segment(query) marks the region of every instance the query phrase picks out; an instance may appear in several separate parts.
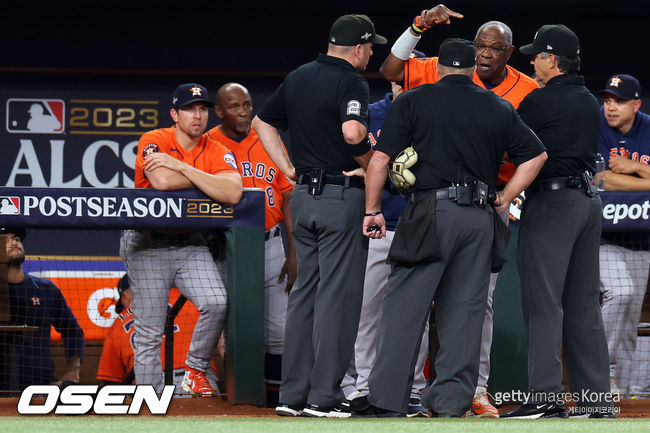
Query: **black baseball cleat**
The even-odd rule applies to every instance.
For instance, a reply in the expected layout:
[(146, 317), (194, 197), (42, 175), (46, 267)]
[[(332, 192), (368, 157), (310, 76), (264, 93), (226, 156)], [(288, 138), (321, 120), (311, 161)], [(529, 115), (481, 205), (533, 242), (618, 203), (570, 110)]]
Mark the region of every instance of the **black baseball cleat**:
[(346, 400), (345, 400), (340, 403), (334, 406), (325, 406), (312, 404), (308, 404), (303, 410), (302, 415), (306, 417), (327, 418), (349, 418), (351, 415), (350, 403)]
[(283, 404), (279, 404), (276, 408), (276, 415), (281, 416), (287, 416), (296, 417), (302, 415), (303, 411), (303, 407), (294, 405)]
[(543, 403), (541, 404), (524, 404), (518, 408), (501, 415), (500, 418), (521, 419), (555, 418), (567, 418), (567, 415), (564, 404), (560, 403)]
[(367, 400), (367, 396), (363, 396), (354, 400), (353, 405), (352, 417), (357, 418), (393, 418), (406, 417), (406, 413), (396, 412), (374, 406), (370, 404)]

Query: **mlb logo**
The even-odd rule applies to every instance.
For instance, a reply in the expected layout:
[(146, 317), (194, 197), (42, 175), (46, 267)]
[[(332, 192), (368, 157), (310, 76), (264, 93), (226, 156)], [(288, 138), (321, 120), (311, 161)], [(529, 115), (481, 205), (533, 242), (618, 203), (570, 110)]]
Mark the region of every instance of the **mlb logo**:
[(7, 100), (6, 107), (6, 130), (10, 133), (49, 134), (60, 134), (64, 133), (65, 125), (65, 104), (63, 100), (55, 99), (42, 99), (12, 98)]
[(20, 197), (4, 196), (0, 196), (0, 215), (16, 215), (20, 214)]

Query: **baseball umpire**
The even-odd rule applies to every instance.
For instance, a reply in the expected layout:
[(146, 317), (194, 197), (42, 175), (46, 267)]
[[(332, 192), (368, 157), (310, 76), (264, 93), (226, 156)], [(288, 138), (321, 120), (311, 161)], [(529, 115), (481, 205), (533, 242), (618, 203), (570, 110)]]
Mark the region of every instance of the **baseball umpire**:
[[(474, 42), (477, 51), (476, 68), (473, 78), (474, 83), (493, 92), (512, 104), (516, 110), (525, 96), (539, 87), (533, 79), (507, 64), (514, 50), (512, 31), (506, 24), (498, 21), (488, 21), (478, 28)], [(452, 18), (459, 19), (463, 16), (450, 10), (443, 5), (438, 5), (431, 9), (424, 11), (396, 42), (380, 69), (386, 79), (398, 81), (403, 81), (405, 90), (412, 89), (422, 84), (436, 82), (438, 78), (438, 57), (416, 58), (409, 55), (413, 48), (421, 40), (421, 35), (431, 27), (450, 23)], [(493, 273), (490, 278), (487, 304), (481, 342), (481, 356), (478, 381), (472, 407), (468, 413), (469, 416), (488, 417), (498, 417), (498, 411), (487, 399), (487, 387), (490, 370), (490, 355), (493, 333), (493, 298), (499, 273)], [(497, 190), (502, 190), (515, 171), (514, 163), (503, 161), (499, 171)], [(505, 212), (500, 216), (507, 225), (509, 219), (509, 212)]]
[[(376, 33), (373, 22), (365, 15), (346, 15), (337, 19), (331, 27), (327, 55), (320, 54), (317, 59), (291, 72), (253, 121), (253, 125), (269, 155), (286, 176), (297, 183), (291, 198), (292, 230), (299, 260), (297, 279), (289, 297), (280, 393), (280, 404), (276, 409), (277, 415), (294, 416), (302, 414), (315, 417), (350, 417), (349, 405), (345, 404), (340, 384), (352, 356), (361, 306), (368, 241), (360, 232), (363, 216), (364, 184), (361, 178), (344, 176), (341, 172), (367, 166), (370, 156), (367, 133), (369, 91), (367, 81), (358, 73), (365, 69), (371, 55), (373, 44), (385, 44), (387, 40)], [(289, 159), (280, 139), (278, 129), (288, 129), (291, 137), (293, 164)]]
[[(439, 52), (439, 81), (404, 93), (392, 103), (367, 171), (366, 214), (363, 224), (364, 235), (374, 238), (382, 237), (386, 229), (380, 206), (388, 161), (406, 147), (413, 146), (418, 155), (418, 161), (411, 169), (416, 179), (406, 207), (399, 220), (389, 255), (393, 268), (383, 303), (378, 333), (377, 359), (369, 379), (369, 393), (366, 407), (354, 412), (360, 416), (403, 416), (406, 412), (411, 390), (412, 374), (429, 307), (435, 301), (437, 326), (440, 344), (435, 363), (436, 379), (422, 394), (422, 404), (439, 416), (461, 417), (471, 406), (478, 373), (480, 340), (493, 255), (492, 248), (495, 238), (496, 223), (501, 223), (489, 202), (494, 195), (501, 158), (506, 150), (518, 167), (513, 177), (495, 203), (499, 212), (505, 212), (511, 200), (532, 181), (546, 159), (544, 147), (519, 117), (512, 105), (490, 92), (473, 84), (476, 51), (472, 42), (461, 39), (447, 39), (441, 44)], [(379, 230), (367, 231), (375, 225)]]
[[(215, 393), (204, 375), (223, 326), (227, 306), (225, 276), (211, 256), (205, 237), (202, 233), (175, 232), (152, 230), (127, 230), (122, 233), (120, 251), (130, 279), (133, 299), (132, 309), (137, 331), (135, 339), (135, 374), (137, 384), (152, 384), (159, 393), (163, 390), (163, 378), (160, 354), (170, 287), (175, 287), (196, 306), (201, 315), (196, 324), (186, 362), (186, 374), (183, 385), (184, 390), (193, 394), (208, 397)], [(175, 126), (146, 132), (139, 141), (135, 170), (135, 185), (139, 188), (154, 188), (160, 190), (174, 190), (197, 188), (213, 200), (226, 204), (236, 204), (242, 195), (242, 180), (237, 170), (235, 158), (227, 148), (204, 135), (212, 103), (204, 86), (193, 83), (179, 85), (173, 93), (170, 113)]]
[[(520, 48), (522, 54), (531, 55), (536, 75), (546, 85), (525, 98), (518, 109), (519, 113), (548, 149), (549, 159), (527, 191), (521, 217), (517, 257), (521, 281), (522, 303), (529, 344), (528, 355), (528, 402), (503, 416), (515, 418), (566, 417), (565, 408), (562, 399), (562, 347), (565, 356), (570, 389), (578, 397), (577, 404), (584, 413), (596, 416), (613, 416), (609, 376), (609, 358), (599, 303), (599, 247), (602, 213), (601, 202), (591, 181), (599, 139), (599, 106), (597, 100), (585, 87), (583, 77), (577, 75), (580, 67), (580, 50), (578, 36), (564, 25), (544, 25), (536, 32), (533, 42)], [(587, 393), (587, 398), (582, 398), (583, 391)]]
[[(265, 381), (267, 389), (267, 407), (276, 407), (278, 402), (278, 390), (281, 378), (281, 364), (288, 298), (288, 294), (296, 278), (297, 259), (291, 228), (291, 218), (289, 202), (293, 188), (284, 175), (268, 156), (261, 143), (255, 130), (251, 127), (253, 104), (249, 91), (239, 83), (226, 83), (218, 89), (215, 110), (222, 123), (209, 131), (208, 135), (227, 147), (234, 153), (245, 187), (264, 188), (265, 196), (265, 364)], [(280, 228), (280, 222), (284, 222), (289, 251), (286, 257)]]

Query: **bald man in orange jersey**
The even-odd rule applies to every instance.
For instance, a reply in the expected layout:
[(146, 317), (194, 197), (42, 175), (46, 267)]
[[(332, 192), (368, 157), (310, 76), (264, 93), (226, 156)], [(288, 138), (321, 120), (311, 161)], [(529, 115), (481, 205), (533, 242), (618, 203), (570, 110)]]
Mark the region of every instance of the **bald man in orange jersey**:
[[(291, 230), (291, 218), (289, 201), (293, 187), (266, 152), (254, 129), (251, 125), (253, 106), (250, 94), (245, 87), (237, 83), (226, 83), (218, 90), (215, 110), (222, 123), (209, 131), (207, 135), (224, 145), (234, 153), (243, 182), (244, 187), (262, 188), (265, 193), (265, 368), (265, 381), (267, 389), (267, 407), (275, 407), (278, 403), (278, 393), (281, 377), (281, 365), (288, 298), (288, 293), (296, 278), (297, 266), (296, 252)], [(281, 236), (280, 222), (283, 222), (288, 240), (289, 251), (286, 257)]]
[[(489, 21), (479, 27), (474, 42), (476, 49), (476, 69), (472, 79), (476, 84), (497, 94), (517, 108), (526, 95), (540, 87), (533, 79), (506, 64), (514, 50), (512, 39), (512, 32), (508, 26), (498, 21)], [(424, 32), (434, 26), (444, 24), (450, 24), (452, 19), (460, 19), (464, 16), (442, 5), (438, 5), (431, 9), (423, 11), (414, 21), (411, 27), (398, 38), (380, 69), (386, 80), (403, 83), (404, 90), (412, 89), (422, 84), (438, 82), (438, 58), (416, 58), (410, 57), (411, 50), (415, 47)], [(472, 407), (467, 415), (498, 418), (498, 410), (492, 406), (487, 398), (487, 384), (490, 368), (490, 352), (493, 328), (493, 296), (498, 274), (494, 273), (490, 279), (485, 320), (482, 334), (479, 376), (477, 387)], [(504, 162), (499, 172), (499, 190), (512, 178), (516, 167), (510, 162)], [(509, 212), (505, 212), (501, 216), (507, 225)]]

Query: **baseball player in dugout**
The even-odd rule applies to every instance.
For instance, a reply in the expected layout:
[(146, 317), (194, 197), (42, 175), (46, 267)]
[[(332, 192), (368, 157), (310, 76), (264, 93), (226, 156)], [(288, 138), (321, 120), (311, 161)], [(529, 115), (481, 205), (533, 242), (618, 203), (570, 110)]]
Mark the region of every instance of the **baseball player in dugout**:
[[(602, 301), (602, 313), (610, 356), (610, 374), (613, 392), (631, 393), (643, 390), (643, 385), (630, 381), (630, 374), (639, 367), (639, 363), (633, 360), (637, 341), (637, 328), (641, 316), (642, 306), (647, 285), (650, 254), (647, 234), (644, 238), (638, 233), (619, 233), (603, 232), (600, 248), (600, 274)], [(640, 111), (641, 105), (641, 86), (635, 77), (625, 74), (617, 74), (609, 78), (606, 87), (599, 92), (605, 94), (600, 116), (600, 135), (599, 150), (607, 165), (606, 170), (596, 176), (603, 176), (605, 191), (649, 191), (650, 185), (650, 116)]]
[[(284, 335), (288, 298), (288, 293), (296, 279), (296, 252), (291, 231), (290, 197), (293, 188), (285, 176), (268, 156), (262, 145), (254, 128), (251, 127), (253, 104), (250, 94), (245, 87), (237, 83), (229, 83), (222, 86), (217, 92), (215, 110), (222, 124), (211, 129), (207, 134), (228, 148), (234, 153), (243, 182), (244, 187), (262, 188), (265, 194), (265, 377), (267, 392), (267, 407), (276, 407), (278, 403), (278, 393), (281, 377), (281, 369)], [(280, 229), (280, 222), (284, 222), (289, 252), (286, 257)]]
[[(115, 305), (116, 318), (105, 337), (97, 373), (97, 379), (102, 380), (104, 384), (135, 384), (134, 363), (134, 341), (136, 330), (134, 324), (133, 313), (131, 309), (132, 297), (127, 274), (119, 280), (117, 286), (119, 297)], [(174, 322), (174, 355), (173, 376), (176, 396), (188, 396), (187, 392), (182, 389), (182, 385), (185, 374), (185, 360), (190, 346), (193, 330), (199, 315), (196, 309), (191, 303), (185, 302)], [(206, 372), (206, 377), (214, 390), (218, 391), (218, 380), (214, 363), (211, 363), (211, 367)], [(165, 359), (165, 349), (163, 344), (161, 355), (161, 361)]]
[[(23, 227), (2, 227), (0, 233), (4, 241), (0, 245), (6, 250), (8, 291), (9, 297), (9, 322), (5, 325), (28, 326), (38, 327), (34, 332), (24, 332), (18, 335), (4, 334), (0, 335), (0, 355), (5, 355), (8, 346), (13, 346), (16, 352), (17, 370), (17, 377), (8, 377), (13, 372), (5, 371), (4, 358), (0, 356), (0, 390), (6, 390), (11, 387), (16, 387), (21, 390), (31, 385), (39, 385), (54, 384), (63, 386), (79, 382), (81, 363), (84, 352), (84, 333), (59, 289), (49, 280), (37, 277), (23, 271), (22, 265), (25, 260), (25, 250), (23, 243), (27, 233)], [(54, 365), (50, 350), (50, 333), (52, 327), (61, 334), (64, 343), (67, 366), (62, 376), (58, 378), (54, 376)]]
[[(543, 145), (519, 117), (512, 105), (491, 92), (477, 86), (471, 81), (475, 71), (476, 51), (473, 42), (461, 39), (447, 39), (440, 46), (438, 61), (439, 82), (423, 85), (399, 96), (390, 107), (366, 174), (366, 205), (362, 233), (374, 239), (385, 236), (386, 226), (381, 207), (381, 194), (386, 178), (389, 161), (410, 145), (415, 149), (418, 160), (410, 169), (415, 177), (406, 206), (397, 225), (388, 258), (393, 267), (383, 302), (378, 334), (376, 361), (369, 378), (369, 395), (355, 405), (355, 414), (364, 417), (405, 417), (412, 386), (413, 372), (430, 304), (434, 301), (440, 346), (435, 362), (436, 379), (422, 392), (421, 401), (437, 417), (462, 417), (471, 406), (478, 377), (481, 333), (485, 314), (490, 271), (503, 265), (507, 229), (496, 214), (506, 212), (510, 203), (535, 177), (546, 159)], [(518, 168), (501, 194), (496, 194), (497, 176), (502, 156), (506, 151)]]
[[(520, 418), (566, 417), (562, 391), (562, 348), (565, 356), (570, 390), (576, 398), (577, 407), (571, 413), (596, 417), (614, 417), (609, 381), (609, 358), (599, 301), (599, 278), (598, 267), (602, 212), (602, 204), (592, 180), (598, 146), (599, 124), (599, 109), (597, 100), (585, 86), (583, 77), (578, 74), (580, 67), (580, 47), (577, 35), (564, 25), (543, 25), (535, 34), (533, 42), (520, 48), (522, 54), (533, 56), (531, 62), (537, 76), (546, 86), (527, 95), (518, 108), (521, 117), (547, 147), (549, 159), (527, 191), (521, 215), (517, 255), (524, 319), (528, 334), (528, 402), (501, 417)], [(586, 391), (590, 397), (581, 398)]]
[[(474, 41), (476, 52), (476, 68), (473, 78), (474, 83), (493, 92), (510, 103), (516, 109), (525, 96), (539, 87), (532, 78), (518, 71), (507, 64), (514, 50), (512, 30), (505, 24), (498, 21), (488, 21), (478, 28)], [(463, 15), (453, 11), (443, 5), (437, 5), (415, 17), (413, 24), (398, 38), (380, 69), (386, 79), (403, 83), (404, 90), (412, 89), (422, 84), (433, 83), (438, 80), (438, 57), (418, 58), (410, 55), (426, 31), (438, 25), (451, 24), (453, 20), (462, 19)], [(491, 417), (498, 418), (498, 411), (490, 402), (487, 395), (487, 386), (490, 369), (490, 354), (493, 332), (493, 300), (498, 274), (494, 272), (490, 278), (490, 284), (481, 341), (481, 357), (479, 375), (472, 407), (466, 416)], [(505, 154), (499, 172), (497, 190), (501, 191), (512, 177), (515, 167)], [(503, 212), (500, 217), (507, 225), (509, 220), (509, 212)]]
[[(280, 400), (276, 413), (282, 416), (350, 417), (350, 410), (340, 386), (353, 353), (361, 306), (368, 242), (361, 232), (361, 222), (363, 218), (364, 178), (342, 174), (360, 167), (365, 168), (370, 158), (370, 149), (367, 138), (369, 88), (366, 80), (358, 73), (366, 69), (374, 44), (386, 44), (387, 40), (376, 33), (373, 22), (366, 15), (346, 15), (337, 19), (331, 27), (327, 54), (319, 54), (317, 59), (292, 71), (254, 119), (253, 124), (268, 154), (288, 179), (296, 182), (291, 201), (292, 229), (298, 257), (297, 279), (289, 296), (284, 346)], [(290, 161), (277, 131), (290, 130), (292, 157)]]
[[(210, 397), (215, 393), (205, 376), (213, 352), (223, 327), (227, 304), (223, 262), (215, 263), (208, 248), (205, 234), (200, 232), (145, 230), (127, 230), (122, 233), (120, 251), (131, 282), (134, 322), (137, 332), (135, 338), (135, 374), (137, 384), (151, 384), (161, 393), (164, 385), (160, 354), (170, 287), (175, 287), (198, 308), (200, 316), (196, 324), (187, 358), (183, 389), (195, 395)], [(227, 205), (236, 204), (240, 199), (242, 192), (242, 181), (237, 169), (235, 158), (227, 148), (205, 135), (210, 109), (215, 105), (209, 100), (206, 88), (196, 83), (180, 84), (173, 93), (170, 114), (175, 126), (146, 132), (139, 141), (135, 170), (135, 184), (137, 188), (153, 188), (164, 191), (197, 188), (213, 200)]]

